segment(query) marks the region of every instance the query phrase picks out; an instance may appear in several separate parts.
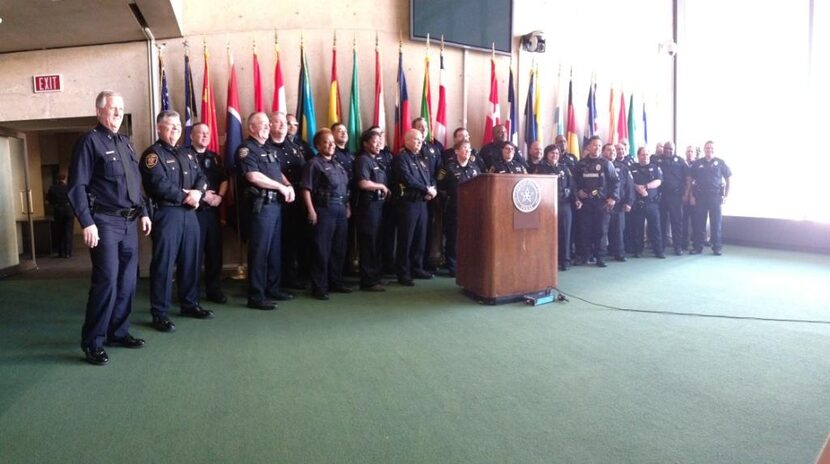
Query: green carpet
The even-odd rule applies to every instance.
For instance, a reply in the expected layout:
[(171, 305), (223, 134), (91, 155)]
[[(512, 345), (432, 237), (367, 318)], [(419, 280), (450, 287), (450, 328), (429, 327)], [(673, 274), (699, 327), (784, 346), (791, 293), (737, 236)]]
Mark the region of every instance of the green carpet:
[[(174, 317), (179, 331), (163, 335), (149, 328), (147, 282), (142, 282), (134, 306), (133, 333), (148, 340), (144, 350), (109, 349), (111, 365), (99, 368), (82, 363), (78, 342), (89, 278), (36, 279), (21, 276), (0, 281), (0, 463), (148, 462), (152, 463), (812, 463), (830, 429), (830, 324), (787, 323), (634, 313), (600, 308), (578, 300), (535, 307), (519, 304), (485, 307), (466, 299), (449, 278), (418, 282), (414, 289), (391, 285), (385, 294), (336, 295), (327, 303), (302, 295), (272, 313), (245, 309), (242, 286), (228, 282), (231, 305), (204, 305), (217, 311), (216, 320), (203, 321)], [(830, 257), (727, 246), (724, 257), (689, 256), (610, 263), (609, 268), (579, 267), (560, 275), (560, 289), (595, 302), (627, 308), (830, 321)]]

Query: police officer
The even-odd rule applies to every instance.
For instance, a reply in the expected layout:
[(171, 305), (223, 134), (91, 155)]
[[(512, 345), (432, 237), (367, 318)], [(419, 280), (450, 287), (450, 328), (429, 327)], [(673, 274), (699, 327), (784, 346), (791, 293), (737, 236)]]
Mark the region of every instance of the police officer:
[(313, 235), (313, 259), (311, 269), (312, 295), (319, 300), (329, 300), (329, 291), (339, 293), (351, 293), (351, 289), (344, 285), (342, 274), (347, 247), (348, 218), (352, 215), (349, 200), (349, 177), (343, 165), (335, 159), (335, 138), (331, 130), (323, 128), (314, 135), (314, 143), (319, 155), (307, 163), (303, 171), (302, 193)]
[(299, 124), (294, 114), (287, 114), (286, 117), (288, 127), (287, 132), (286, 139), (296, 146), (306, 161), (315, 155), (314, 154), (309, 145), (304, 141), (303, 141), (298, 133)]
[[(504, 125), (498, 124), (492, 129), (493, 141), (483, 146), (480, 152), (480, 157), (482, 158), (486, 168), (489, 171), (500, 158), (502, 154), (502, 147), (504, 142), (508, 141), (508, 136), (507, 131)], [(520, 151), (516, 150), (515, 157), (525, 164), (525, 160)]]
[[(456, 158), (455, 149), (459, 143), (464, 142), (470, 143), (470, 138), (469, 131), (464, 127), (457, 127), (453, 133), (453, 142), (451, 147), (448, 147), (441, 153), (442, 165)], [(471, 146), (470, 149), (471, 150), (470, 161), (476, 164), (480, 173), (487, 172), (487, 168), (481, 157), (479, 155), (477, 150)]]
[(70, 168), (68, 191), (69, 200), (83, 231), (84, 244), (89, 247), (92, 264), (91, 283), (80, 344), (87, 362), (96, 365), (108, 364), (109, 358), (102, 345), (141, 348), (145, 343), (143, 339), (133, 337), (129, 331), (129, 317), (136, 286), (138, 255), (138, 242), (135, 220), (140, 217), (142, 231), (148, 236), (152, 229), (141, 192), (141, 177), (135, 152), (128, 138), (118, 133), (124, 114), (124, 100), (117, 92), (105, 90), (98, 94), (95, 101), (98, 125), (81, 137), (74, 147)]
[[(440, 196), (427, 201), (427, 232), (423, 267), (428, 271), (434, 271), (442, 259), (442, 249), (441, 245), (442, 231), (442, 206), (440, 202)], [(418, 156), (425, 161), (428, 168), (428, 173), (431, 177), (433, 184), (435, 184), (438, 173), (442, 165), (442, 156), (443, 146), (440, 141), (435, 140), (429, 132), (429, 127), (426, 120), (421, 116), (412, 120), (412, 127), (420, 132), (424, 141)]]
[(398, 228), (396, 250), (396, 268), (399, 284), (406, 286), (414, 286), (413, 279), (431, 279), (433, 275), (423, 270), (423, 262), (427, 230), (427, 202), (438, 196), (433, 177), (429, 173), (429, 167), (425, 159), (417, 155), (421, 150), (423, 139), (420, 131), (416, 129), (408, 129), (404, 136), (405, 148), (393, 159), (393, 170), (397, 184), (394, 194), (397, 198)]
[[(304, 204), (300, 201), (282, 204), (282, 223), (281, 242), (282, 268), (281, 287), (300, 290), (307, 287), (301, 281), (301, 275), (307, 274), (310, 263), (310, 257), (308, 252), (310, 245), (306, 239), (309, 235)], [(306, 162), (301, 150), (298, 146), (287, 139), (288, 121), (286, 115), (281, 112), (274, 112), (269, 115), (270, 125), (269, 139), (266, 143), (269, 150), (276, 154), (280, 164), (281, 171), (294, 188), (296, 193), (300, 187), (303, 168)]]
[(437, 187), (444, 201), (443, 222), (443, 229), (445, 240), (445, 251), (446, 265), (450, 277), (455, 277), (456, 273), (457, 241), (458, 190), (459, 186), (482, 173), (479, 166), (471, 160), (472, 152), (469, 141), (460, 141), (455, 147), (455, 157), (445, 162), (437, 177)]
[(527, 174), (527, 169), (523, 161), (516, 156), (516, 147), (510, 142), (506, 141), (502, 142), (501, 151), (501, 156), (498, 160), (494, 161), (489, 173)]
[(206, 294), (208, 300), (218, 303), (227, 303), (227, 298), (221, 290), (221, 279), (223, 260), (223, 251), (222, 228), (220, 221), (218, 208), (221, 204), (228, 188), (227, 174), (217, 153), (207, 149), (210, 139), (210, 128), (207, 124), (199, 122), (193, 126), (191, 132), (191, 154), (196, 157), (197, 163), (207, 179), (207, 189), (199, 204), (196, 214), (200, 230), (199, 270), (204, 264), (204, 275)]
[(623, 161), (616, 160), (616, 154), (615, 147), (611, 144), (605, 144), (602, 149), (602, 156), (606, 159), (612, 162), (620, 182), (620, 199), (615, 205), (610, 214), (609, 227), (609, 243), (608, 250), (610, 254), (613, 254), (615, 261), (626, 262), (624, 244), (625, 216), (631, 209), (634, 199), (633, 183), (631, 177), (627, 164)]
[(583, 240), (578, 243), (580, 249), (577, 264), (585, 264), (589, 258), (595, 257), (597, 267), (608, 267), (604, 261), (607, 250), (610, 213), (616, 204), (620, 200), (619, 187), (620, 182), (613, 164), (599, 155), (601, 141), (598, 136), (592, 136), (585, 147), (585, 156), (577, 164), (575, 170), (575, 178), (577, 190), (577, 196), (583, 204), (579, 214), (580, 218), (580, 234)]
[(722, 159), (714, 156), (714, 142), (708, 140), (704, 146), (704, 156), (693, 163), (687, 183), (687, 194), (695, 208), (695, 219), (693, 223), (693, 247), (692, 254), (700, 254), (704, 245), (707, 217), (709, 221), (713, 254), (719, 257), (722, 253), (722, 205), (730, 190), (730, 180), (732, 173), (730, 169)]
[(635, 202), (630, 216), (633, 258), (641, 258), (644, 247), (644, 231), (646, 220), (648, 224), (648, 234), (655, 257), (664, 259), (664, 245), (662, 239), (659, 205), (661, 192), (660, 187), (663, 177), (660, 167), (653, 162), (648, 161), (649, 157), (647, 147), (640, 147), (637, 153), (638, 163), (632, 166), (631, 171), (634, 186)]
[(366, 130), (375, 132), (379, 134), (381, 147), (379, 154), (375, 158), (378, 163), (384, 171), (387, 182), (390, 192), (383, 204), (381, 233), (382, 267), (384, 274), (395, 275), (395, 239), (397, 232), (396, 203), (391, 191), (391, 186), (396, 184), (393, 173), (392, 165), (393, 161), (393, 155), (386, 144), (385, 131), (378, 126), (373, 126)]
[(573, 176), (568, 166), (559, 161), (560, 150), (557, 145), (553, 144), (545, 147), (542, 160), (535, 166), (531, 166), (530, 174), (554, 175), (558, 177), (557, 185), (558, 189), (558, 264), (561, 271), (569, 270), (571, 263), (571, 247), (572, 211), (580, 209), (582, 205), (581, 201), (574, 194), (575, 188)]
[(661, 197), (660, 204), (663, 238), (664, 244), (668, 245), (669, 228), (671, 229), (672, 243), (675, 254), (679, 256), (683, 254), (682, 245), (682, 207), (688, 169), (684, 160), (674, 154), (674, 145), (670, 142), (665, 142), (663, 146), (662, 155), (655, 155), (652, 160), (660, 167), (663, 174), (663, 182), (661, 186)]
[(565, 165), (569, 167), (572, 171), (576, 165), (578, 161), (577, 156), (571, 153), (567, 152), (567, 140), (565, 136), (560, 134), (556, 136), (554, 144), (558, 147), (560, 152), (559, 163)]
[[(683, 230), (681, 247), (683, 251), (689, 250), (693, 226), (695, 205), (690, 204), (690, 195), (687, 191), (683, 198), (683, 207), (682, 230)], [(699, 153), (694, 146), (690, 145), (686, 147), (685, 154), (685, 161), (688, 168), (691, 168), (692, 164), (699, 158)], [(686, 171), (690, 174), (692, 172)]]
[(382, 280), (383, 271), (382, 254), (382, 239), (381, 235), (384, 204), (389, 196), (388, 181), (385, 167), (379, 160), (382, 143), (380, 134), (368, 129), (361, 137), (361, 146), (364, 150), (355, 162), (356, 203), (356, 224), (358, 232), (360, 279), (360, 286), (362, 290), (378, 292), (385, 290)]
[(199, 280), (200, 227), (195, 212), (207, 187), (207, 181), (194, 156), (185, 149), (180, 149), (175, 146), (182, 132), (180, 117), (175, 111), (166, 110), (159, 113), (156, 119), (158, 140), (144, 151), (140, 164), (144, 188), (154, 205), (153, 219), (155, 226), (152, 235), (153, 246), (150, 270), (150, 300), (153, 327), (162, 332), (174, 332), (177, 326), (167, 317), (172, 295), (173, 267), (177, 268), (177, 285), (181, 315), (202, 319), (212, 318), (214, 313), (201, 307), (198, 300)]
[(539, 166), (543, 159), (543, 152), (541, 142), (535, 139), (528, 147), (528, 151), (527, 168), (528, 173), (533, 173), (539, 169)]
[(267, 310), (277, 309), (274, 300), (284, 301), (292, 299), (293, 295), (280, 291), (281, 275), (281, 241), (282, 215), (281, 199), (288, 203), (295, 201), (295, 192), (291, 184), (281, 170), (279, 159), (275, 152), (267, 145), (270, 129), (269, 119), (265, 113), (258, 112), (250, 114), (247, 120), (249, 136), (237, 150), (240, 173), (243, 177), (243, 195), (246, 201), (244, 206), (251, 210), (250, 223), (250, 236), (248, 246), (249, 281), (247, 306), (254, 309)]
[[(349, 135), (346, 126), (341, 122), (337, 122), (330, 127), (335, 143), (335, 150), (334, 159), (337, 161), (346, 169), (348, 178), (348, 189), (349, 193), (355, 192), (354, 179), (354, 168), (355, 154), (351, 152), (348, 148)], [(358, 272), (358, 260), (359, 251), (357, 245), (357, 233), (354, 222), (354, 218), (350, 216), (348, 219), (348, 227), (347, 242), (348, 246), (346, 262), (344, 264), (344, 271), (350, 275), (352, 275)], [(349, 197), (350, 206), (354, 207), (355, 198)]]
[(58, 256), (64, 258), (70, 258), (72, 253), (72, 249), (74, 218), (72, 208), (69, 202), (68, 193), (67, 176), (64, 174), (60, 174), (57, 179), (56, 183), (50, 187), (47, 193), (47, 200), (53, 209), (54, 227), (56, 232)]

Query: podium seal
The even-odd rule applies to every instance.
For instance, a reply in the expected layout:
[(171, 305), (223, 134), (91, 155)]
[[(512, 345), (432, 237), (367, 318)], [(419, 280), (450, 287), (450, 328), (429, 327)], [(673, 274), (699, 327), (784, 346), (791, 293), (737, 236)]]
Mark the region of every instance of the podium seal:
[(519, 181), (514, 187), (512, 195), (515, 208), (521, 212), (525, 213), (529, 213), (537, 209), (541, 201), (541, 194), (539, 186), (534, 180), (525, 178)]

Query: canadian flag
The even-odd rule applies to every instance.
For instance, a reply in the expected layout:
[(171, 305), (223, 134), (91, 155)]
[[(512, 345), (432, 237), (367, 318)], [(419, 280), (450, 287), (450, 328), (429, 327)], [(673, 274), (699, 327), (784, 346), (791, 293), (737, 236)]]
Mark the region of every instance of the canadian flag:
[(493, 128), (500, 123), (500, 110), (498, 96), (498, 90), (496, 74), (496, 67), (495, 58), (491, 58), (491, 66), (490, 89), (487, 109), (489, 110), (486, 116), (484, 130), (482, 146), (493, 141)]

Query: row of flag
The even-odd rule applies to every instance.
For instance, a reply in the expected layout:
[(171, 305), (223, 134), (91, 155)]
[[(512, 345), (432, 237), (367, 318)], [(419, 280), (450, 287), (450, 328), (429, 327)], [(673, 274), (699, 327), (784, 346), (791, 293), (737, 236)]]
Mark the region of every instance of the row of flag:
[[(356, 47), (353, 47), (353, 68), (347, 119), (343, 119), (338, 75), (336, 42), (333, 48), (327, 124), (344, 123), (349, 134), (349, 150), (358, 151), (359, 137), (362, 131)], [(648, 143), (645, 102), (642, 105), (641, 119), (636, 116), (633, 93), (626, 108), (625, 95), (620, 91), (618, 104), (614, 88), (610, 91), (608, 143), (629, 140), (630, 157), (636, 154), (637, 142)], [(444, 67), (443, 42), (441, 46), (437, 109), (434, 115), (430, 79), (429, 39), (428, 38), (420, 113), (427, 126), (427, 140), (437, 140), (447, 147), (446, 91), (442, 78)], [(310, 73), (304, 47), (301, 43), (301, 61), (298, 86), (298, 99), (295, 115), (299, 124), (298, 133), (303, 141), (310, 142), (317, 128)], [(230, 51), (226, 125), (225, 162), (232, 169), (235, 165), (234, 153), (241, 143), (243, 133), (235, 66)], [(573, 80), (572, 75), (568, 83), (567, 106), (560, 91), (553, 115), (556, 135), (565, 135), (567, 142), (567, 152), (577, 154), (581, 153), (573, 99)], [(542, 120), (539, 71), (537, 66), (532, 65), (524, 111), (525, 124), (524, 139), (528, 146), (535, 141), (542, 142), (541, 125)], [(399, 46), (393, 141), (392, 147), (395, 153), (403, 147), (404, 133), (410, 127), (410, 107), (401, 46)], [(201, 121), (211, 128), (210, 150), (219, 152), (218, 124), (216, 117), (216, 106), (210, 75), (208, 50), (205, 45), (203, 84), (201, 103)], [(502, 123), (499, 101), (495, 54), (490, 61), (490, 82), (482, 145), (493, 141), (493, 127)], [(199, 116), (197, 108), (188, 48), (185, 44), (185, 80), (184, 143), (189, 146), (191, 128)], [(385, 117), (380, 53), (376, 37), (375, 52), (375, 81), (372, 124), (385, 130)], [(509, 140), (515, 144), (518, 140), (518, 115), (513, 69), (510, 65), (508, 86), (508, 112), (504, 125)], [(274, 92), (271, 107), (272, 111), (288, 112), (279, 46), (275, 39)], [(589, 88), (582, 144), (598, 133), (595, 78), (592, 77)], [(253, 57), (254, 108), (257, 112), (265, 111), (262, 89), (262, 76), (255, 43)], [(161, 104), (163, 110), (171, 108), (164, 59), (160, 54)], [(635, 137), (638, 120), (643, 124), (641, 138)]]

